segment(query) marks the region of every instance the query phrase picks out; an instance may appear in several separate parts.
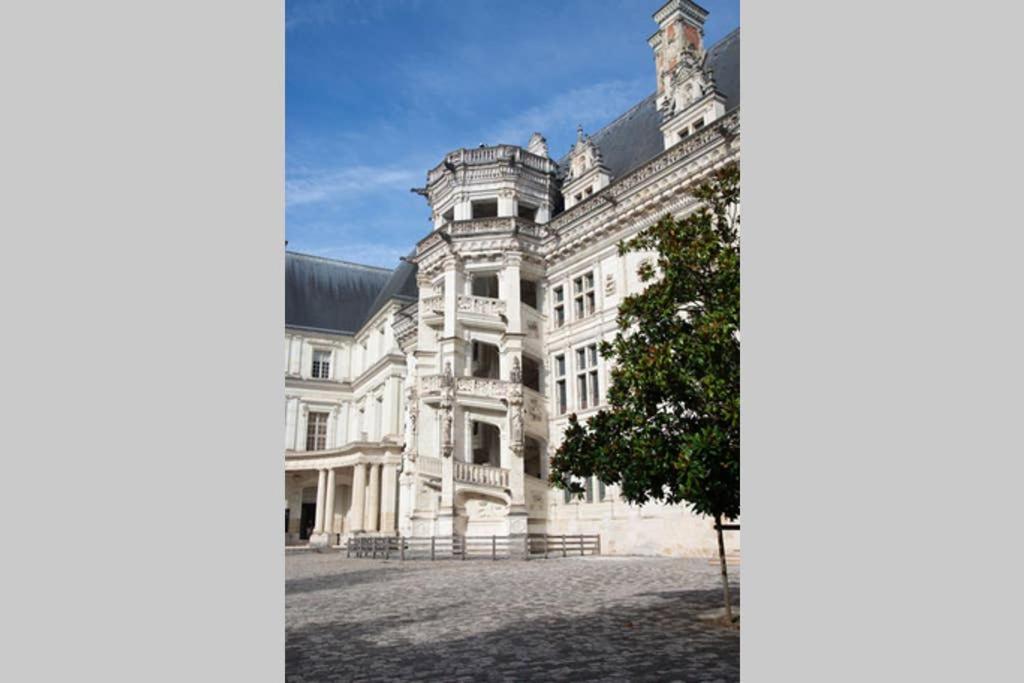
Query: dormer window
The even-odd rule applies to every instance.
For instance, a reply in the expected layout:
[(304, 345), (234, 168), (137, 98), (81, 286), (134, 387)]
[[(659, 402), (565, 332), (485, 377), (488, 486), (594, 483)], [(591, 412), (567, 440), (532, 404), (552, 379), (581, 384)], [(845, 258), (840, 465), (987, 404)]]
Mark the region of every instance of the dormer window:
[(693, 123), (693, 130), (695, 131), (699, 130), (703, 127), (705, 123), (703, 118), (699, 119)]
[(585, 194), (587, 197), (591, 196), (593, 193), (593, 188), (592, 186), (587, 188), (586, 187)]
[(319, 379), (330, 379), (330, 368), (331, 352), (324, 350), (314, 350), (312, 364), (312, 377)]
[(584, 196), (582, 192), (581, 193), (577, 193), (575, 196), (575, 201), (578, 203), (582, 201)]

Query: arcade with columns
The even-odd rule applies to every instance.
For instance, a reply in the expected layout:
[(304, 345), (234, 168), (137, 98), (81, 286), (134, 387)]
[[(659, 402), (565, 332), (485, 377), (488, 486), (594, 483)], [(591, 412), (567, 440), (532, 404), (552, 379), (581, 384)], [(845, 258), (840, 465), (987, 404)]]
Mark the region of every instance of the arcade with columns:
[(703, 39), (706, 11), (690, 0), (669, 0), (653, 16), (658, 30), (649, 38), (656, 74), (649, 95), (592, 136), (578, 128), (575, 143), (562, 159), (552, 159), (544, 136), (534, 132), (525, 146), (498, 144), (452, 150), (427, 172), (424, 186), (411, 189), (427, 201), (432, 228), (393, 271), (291, 252), (286, 260), (286, 405), (285, 474), (286, 542), (293, 544), (331, 545), (357, 535), (452, 536), (522, 536), (530, 533), (602, 535), (602, 552), (677, 555), (716, 554), (718, 542), (711, 523), (680, 506), (628, 505), (614, 487), (588, 478), (585, 497), (573, 500), (547, 484), (549, 456), (558, 446), (572, 413), (583, 422), (604, 406), (612, 368), (599, 353), (600, 342), (615, 336), (617, 311), (624, 298), (646, 286), (636, 272), (653, 254), (618, 252), (618, 244), (668, 214), (681, 217), (699, 206), (688, 190), (714, 169), (739, 160), (739, 29), (706, 48)]

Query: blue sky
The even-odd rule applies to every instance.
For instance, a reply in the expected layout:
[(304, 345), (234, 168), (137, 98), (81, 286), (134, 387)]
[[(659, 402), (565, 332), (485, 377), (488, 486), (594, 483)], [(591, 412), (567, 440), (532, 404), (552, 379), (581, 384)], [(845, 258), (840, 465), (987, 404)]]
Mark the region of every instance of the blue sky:
[[(591, 134), (655, 90), (654, 62), (646, 40), (657, 28), (650, 16), (665, 0), (516, 0), (286, 0), (286, 236), (290, 250), (392, 268), (431, 228), (426, 200), (408, 190), (425, 184), (425, 172), (454, 148), (501, 143), (525, 145), (534, 129), (546, 136), (553, 158), (564, 156), (574, 140), (577, 123)], [(739, 25), (739, 0), (700, 1), (709, 12), (704, 42), (709, 46)]]

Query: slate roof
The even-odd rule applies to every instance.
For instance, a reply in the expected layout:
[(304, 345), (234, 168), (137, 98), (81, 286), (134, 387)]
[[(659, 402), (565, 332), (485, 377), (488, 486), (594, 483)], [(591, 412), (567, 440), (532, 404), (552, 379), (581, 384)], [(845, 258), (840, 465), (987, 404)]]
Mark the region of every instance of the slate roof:
[[(405, 260), (393, 270), (362, 265), (294, 252), (286, 252), (285, 285), (285, 322), (288, 327), (314, 329), (353, 335), (390, 300), (409, 302), (417, 300), (416, 265)], [(660, 116), (656, 108), (656, 93), (652, 93), (592, 136), (600, 151), (614, 181), (664, 151)], [(726, 98), (726, 111), (740, 105), (740, 33), (738, 28), (708, 49), (704, 67), (713, 70), (717, 88)], [(560, 175), (564, 174), (568, 154), (559, 161)]]
[[(418, 300), (418, 286), (416, 282), (417, 265), (403, 260), (391, 275), (371, 305), (366, 318), (367, 320), (377, 313), (389, 300), (396, 299), (405, 303)], [(413, 249), (405, 258), (412, 258), (417, 250)]]
[(394, 274), (390, 270), (286, 251), (285, 274), (285, 323), (287, 327), (297, 327), (349, 334), (356, 333), (368, 317), (369, 312), (378, 295)]
[[(656, 107), (656, 92), (651, 94), (593, 135), (591, 139), (600, 149), (605, 166), (609, 169), (613, 181), (621, 177), (664, 151), (663, 137), (660, 129), (661, 119)], [(706, 50), (705, 68), (713, 71), (716, 87), (726, 98), (725, 106), (728, 111), (740, 105), (740, 76), (739, 72), (740, 32), (739, 27)], [(559, 175), (563, 176), (567, 169), (568, 153), (559, 162)]]

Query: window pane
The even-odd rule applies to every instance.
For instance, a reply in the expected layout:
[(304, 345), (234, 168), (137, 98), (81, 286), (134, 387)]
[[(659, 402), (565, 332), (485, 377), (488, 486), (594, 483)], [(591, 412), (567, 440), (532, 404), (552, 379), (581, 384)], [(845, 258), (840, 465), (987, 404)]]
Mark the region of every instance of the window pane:
[(586, 368), (586, 364), (585, 349), (578, 349), (576, 352), (576, 362), (578, 370), (582, 370)]
[(597, 361), (597, 349), (596, 345), (592, 345), (588, 348), (590, 359), (589, 361), (591, 366), (596, 365)]
[(577, 391), (579, 406), (580, 409), (587, 409), (587, 397), (586, 376), (582, 375), (578, 377), (578, 383)]
[(556, 367), (556, 376), (563, 376), (565, 373), (565, 360), (564, 355), (560, 355), (555, 357)]
[(594, 284), (594, 276), (592, 272), (586, 275), (584, 279), (585, 279), (585, 284), (587, 289), (593, 288)]
[(590, 372), (591, 392), (591, 405), (595, 406), (599, 404), (599, 398), (598, 375), (596, 371)]

